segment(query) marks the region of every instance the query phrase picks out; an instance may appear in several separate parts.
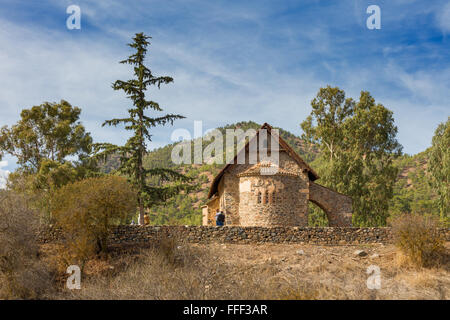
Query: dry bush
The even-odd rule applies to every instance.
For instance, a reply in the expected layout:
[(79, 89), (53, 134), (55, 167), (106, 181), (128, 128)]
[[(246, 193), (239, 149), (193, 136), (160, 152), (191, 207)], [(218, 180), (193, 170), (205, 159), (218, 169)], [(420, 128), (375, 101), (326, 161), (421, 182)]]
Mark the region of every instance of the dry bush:
[(97, 253), (106, 253), (108, 245), (108, 238), (113, 226), (124, 222), (128, 217), (136, 212), (136, 194), (124, 178), (116, 176), (105, 176), (98, 178), (90, 178), (67, 185), (58, 190), (52, 200), (52, 213), (57, 225), (62, 230), (66, 246), (60, 253), (61, 268), (65, 269), (68, 265), (76, 264), (83, 268), (86, 261)]
[(0, 299), (36, 299), (45, 298), (51, 292), (52, 282), (51, 274), (47, 270), (45, 265), (39, 261), (39, 253), (36, 238), (36, 233), (38, 225), (38, 218), (36, 213), (29, 208), (28, 200), (22, 195), (15, 194), (9, 191), (0, 191)]
[(398, 217), (391, 222), (395, 245), (397, 246), (403, 259), (416, 266), (423, 267), (430, 267), (438, 265), (447, 264), (447, 256), (444, 244), (444, 239), (440, 236), (438, 231), (439, 223), (436, 219), (416, 214), (405, 214)]

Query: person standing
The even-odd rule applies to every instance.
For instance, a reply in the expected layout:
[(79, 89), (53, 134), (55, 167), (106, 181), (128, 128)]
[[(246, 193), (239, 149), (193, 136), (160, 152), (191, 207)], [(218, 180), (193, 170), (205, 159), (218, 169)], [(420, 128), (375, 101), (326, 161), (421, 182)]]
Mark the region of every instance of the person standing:
[(149, 225), (150, 221), (149, 217), (147, 213), (145, 213), (144, 216), (144, 225)]
[(219, 226), (224, 226), (225, 219), (225, 215), (221, 210), (217, 209), (216, 214), (216, 225)]

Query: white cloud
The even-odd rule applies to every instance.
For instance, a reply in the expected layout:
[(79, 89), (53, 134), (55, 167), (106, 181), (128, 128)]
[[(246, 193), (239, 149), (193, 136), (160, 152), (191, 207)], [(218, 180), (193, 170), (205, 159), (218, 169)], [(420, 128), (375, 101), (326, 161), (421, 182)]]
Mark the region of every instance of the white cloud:
[(103, 43), (97, 39), (91, 40), (81, 37), (75, 37), (68, 32), (50, 32), (45, 33), (41, 30), (37, 31), (4, 21), (0, 21), (1, 28), (0, 33), (0, 42), (2, 46), (0, 61), (0, 73), (9, 76), (0, 78), (1, 93), (0, 98), (0, 117), (2, 125), (14, 123), (18, 120), (21, 108), (28, 108), (46, 101), (52, 102), (66, 99), (71, 103), (82, 108), (82, 118), (90, 131), (96, 131), (97, 139), (104, 139), (120, 135), (95, 129), (100, 128), (101, 121), (105, 119), (105, 115), (117, 113), (114, 109), (124, 110), (123, 105), (125, 98), (111, 89), (111, 83), (116, 79), (123, 78), (128, 75), (126, 67), (118, 63), (128, 50), (124, 45), (122, 50), (111, 46), (106, 38)]
[(443, 8), (439, 8), (436, 14), (438, 26), (444, 34), (448, 34), (450, 31), (450, 2), (448, 2)]
[[(117, 79), (129, 79), (131, 69), (117, 63), (131, 52), (126, 45), (135, 31), (151, 31), (153, 38), (150, 54), (150, 65), (155, 75), (169, 75), (174, 77), (174, 83), (149, 92), (150, 97), (161, 104), (165, 111), (185, 115), (188, 119), (175, 122), (175, 127), (183, 126), (192, 131), (194, 120), (204, 120), (204, 129), (244, 120), (267, 122), (300, 134), (299, 124), (310, 111), (310, 102), (320, 87), (330, 84), (342, 87), (350, 97), (358, 98), (360, 90), (369, 90), (378, 101), (395, 110), (394, 118), (398, 119), (400, 141), (410, 153), (422, 151), (429, 145), (428, 134), (433, 132), (440, 114), (448, 113), (448, 93), (450, 69), (407, 72), (395, 65), (375, 58), (371, 64), (361, 65), (357, 56), (352, 60), (341, 46), (352, 45), (355, 41), (349, 33), (341, 32), (338, 40), (330, 22), (315, 23), (326, 18), (312, 17), (300, 21), (298, 26), (278, 20), (276, 27), (263, 20), (283, 8), (258, 6), (252, 10), (244, 10), (236, 5), (228, 5), (226, 10), (216, 3), (208, 2), (185, 5), (181, 3), (150, 6), (146, 3), (125, 4), (121, 1), (81, 3), (82, 15), (82, 30), (76, 33), (65, 30), (65, 23), (61, 24), (61, 30), (46, 30), (29, 28), (17, 23), (0, 20), (0, 44), (0, 74), (8, 75), (0, 78), (0, 125), (16, 123), (21, 109), (49, 101), (57, 101), (62, 98), (82, 108), (82, 121), (97, 141), (122, 143), (125, 139), (122, 128), (100, 127), (103, 120), (125, 115), (129, 102), (123, 93), (112, 91), (110, 84)], [(153, 20), (167, 16), (168, 21), (182, 10), (184, 18), (194, 25), (193, 29), (185, 30), (171, 23), (161, 27), (151, 24)], [(346, 22), (336, 24), (341, 28), (360, 23), (364, 26), (366, 16), (363, 6), (355, 3), (355, 10), (359, 18), (354, 22), (345, 15), (326, 15)], [(393, 44), (387, 48), (371, 46), (366, 51), (378, 51), (390, 59), (410, 48)], [(172, 127), (156, 128), (152, 148), (168, 144)], [(235, 31), (233, 23), (240, 24), (243, 20), (254, 33)], [(382, 21), (388, 22), (389, 11), (408, 16), (409, 10), (385, 10)], [(400, 96), (395, 89), (388, 87), (392, 83), (408, 91), (409, 97)], [(95, 34), (83, 26), (83, 19), (96, 27)], [(269, 34), (275, 34), (279, 44), (271, 44)], [(424, 115), (421, 108), (427, 108), (427, 121), (419, 122)], [(64, 8), (72, 1), (54, 1)], [(418, 131), (410, 123), (420, 123)], [(209, 25), (215, 30), (204, 30)], [(230, 27), (216, 28), (222, 24)], [(443, 19), (444, 26), (450, 19)]]
[(7, 170), (3, 170), (4, 167), (8, 166), (8, 162), (6, 161), (0, 161), (0, 189), (4, 189), (6, 186), (7, 179), (10, 172)]
[[(63, 98), (82, 109), (82, 120), (88, 130), (92, 132), (95, 140), (122, 143), (125, 139), (122, 128), (101, 128), (101, 123), (106, 119), (123, 116), (129, 103), (123, 93), (112, 91), (111, 84), (115, 79), (126, 79), (131, 76), (129, 67), (117, 63), (130, 53), (126, 45), (132, 33), (125, 30), (110, 30), (121, 39), (115, 39), (116, 43), (72, 37), (66, 32), (44, 34), (1, 20), (0, 42), (5, 46), (2, 52), (4, 59), (0, 59), (0, 73), (10, 75), (0, 79), (1, 92), (0, 99), (2, 125), (16, 123), (20, 110), (47, 101), (58, 101)], [(166, 74), (174, 77), (174, 83), (157, 90), (150, 90), (150, 96), (161, 104), (166, 112), (183, 114), (189, 119), (175, 123), (191, 128), (193, 120), (203, 120), (208, 127), (245, 120), (272, 123), (286, 128), (286, 121), (291, 128), (298, 128), (298, 122), (307, 115), (309, 102), (321, 83), (310, 73), (306, 72), (300, 77), (277, 73), (270, 64), (262, 68), (258, 65), (242, 69), (242, 63), (225, 63), (211, 50), (209, 42), (202, 42), (193, 47), (186, 43), (171, 43), (168, 38), (154, 38), (150, 57), (155, 74)], [(158, 147), (168, 143), (172, 127), (159, 129), (152, 147)]]
[(438, 70), (419, 70), (407, 72), (403, 68), (391, 62), (386, 66), (384, 71), (387, 79), (391, 80), (409, 91), (409, 97), (418, 104), (419, 101), (424, 101), (428, 104), (439, 105), (446, 105), (450, 98), (450, 92), (448, 89), (450, 86), (450, 67), (444, 66)]

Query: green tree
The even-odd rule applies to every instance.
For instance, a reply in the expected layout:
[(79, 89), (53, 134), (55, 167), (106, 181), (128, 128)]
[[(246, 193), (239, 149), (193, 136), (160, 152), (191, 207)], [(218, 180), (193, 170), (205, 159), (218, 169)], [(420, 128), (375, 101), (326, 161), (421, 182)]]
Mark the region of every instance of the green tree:
[(24, 109), (21, 113), (21, 120), (10, 128), (5, 126), (0, 129), (0, 159), (6, 153), (16, 157), (19, 165), (27, 171), (35, 173), (40, 170), (42, 162), (49, 160), (60, 163), (66, 162), (68, 157), (78, 156), (79, 160), (86, 159), (90, 151), (90, 145), (92, 141), (90, 134), (86, 132), (84, 126), (78, 121), (81, 109), (77, 107), (72, 107), (67, 101), (61, 100), (61, 103), (50, 103), (46, 102), (38, 106), (34, 106), (30, 109)]
[(432, 187), (438, 195), (437, 202), (439, 209), (439, 213), (441, 220), (445, 222), (448, 221), (448, 215), (450, 211), (450, 117), (448, 117), (447, 122), (439, 124), (432, 139), (432, 146), (430, 152), (429, 170), (430, 174), (430, 183)]
[(374, 99), (368, 92), (362, 91), (358, 102), (350, 98), (345, 99), (345, 91), (328, 86), (320, 89), (317, 95), (311, 102), (312, 112), (301, 125), (304, 132), (303, 139), (318, 145), (320, 149), (320, 154), (317, 160), (321, 182), (326, 186), (348, 195), (352, 197), (354, 213), (353, 225), (385, 225), (388, 214), (389, 201), (393, 195), (393, 188), (397, 175), (397, 170), (392, 161), (401, 154), (401, 146), (396, 139), (397, 128), (394, 124), (392, 112), (380, 104), (376, 104)]
[[(127, 81), (117, 80), (112, 86), (114, 90), (123, 90), (132, 101), (133, 107), (128, 109), (129, 117), (104, 121), (103, 125), (117, 126), (119, 124), (125, 124), (125, 129), (133, 132), (133, 136), (122, 147), (107, 143), (95, 144), (95, 151), (98, 156), (105, 158), (111, 154), (120, 154), (120, 164), (118, 171), (127, 176), (130, 182), (138, 191), (137, 195), (139, 210), (139, 223), (143, 225), (144, 210), (177, 194), (187, 186), (183, 183), (190, 179), (174, 170), (158, 167), (146, 169), (143, 164), (143, 160), (146, 153), (146, 140), (151, 141), (150, 129), (159, 125), (173, 124), (173, 120), (185, 118), (182, 115), (169, 114), (159, 117), (150, 117), (143, 114), (147, 108), (156, 111), (163, 111), (158, 103), (146, 99), (145, 92), (149, 86), (154, 85), (160, 88), (160, 84), (167, 84), (173, 82), (172, 78), (167, 76), (155, 77), (149, 68), (144, 65), (144, 60), (146, 55), (150, 37), (138, 32), (133, 39), (133, 43), (128, 45), (135, 50), (135, 53), (119, 63), (132, 65), (135, 78)], [(153, 185), (147, 183), (147, 177), (158, 176), (162, 182), (177, 181), (173, 184)]]
[(26, 193), (35, 199), (34, 204), (41, 212), (45, 219), (49, 218), (48, 199), (50, 192), (66, 184), (80, 179), (91, 174), (96, 171), (95, 162), (88, 156), (91, 151), (92, 138), (79, 121), (81, 109), (77, 107), (72, 107), (67, 101), (61, 100), (60, 103), (45, 103), (31, 108), (22, 110), (20, 120), (11, 127), (5, 126), (0, 129), (0, 159), (5, 154), (9, 154), (15, 157), (19, 166), (17, 170), (9, 175), (8, 186), (16, 191)]

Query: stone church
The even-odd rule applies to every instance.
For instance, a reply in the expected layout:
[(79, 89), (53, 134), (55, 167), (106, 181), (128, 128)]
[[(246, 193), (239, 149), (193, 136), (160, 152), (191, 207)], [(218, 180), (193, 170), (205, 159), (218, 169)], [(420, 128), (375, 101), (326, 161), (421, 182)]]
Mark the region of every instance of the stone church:
[[(320, 177), (315, 172), (266, 122), (247, 143), (243, 149), (238, 152), (234, 159), (227, 164), (214, 179), (210, 188), (206, 205), (202, 206), (203, 225), (215, 225), (215, 215), (217, 208), (225, 213), (226, 218), (225, 225), (252, 226), (308, 226), (308, 201), (312, 202), (324, 210), (328, 218), (329, 226), (351, 226), (352, 216), (352, 198), (315, 183)], [(260, 157), (259, 149), (261, 144), (257, 143), (256, 161), (250, 161), (251, 148), (249, 146), (252, 140), (259, 141), (262, 128), (267, 138), (265, 142), (269, 149), (271, 141), (278, 141), (278, 158), (276, 164)], [(237, 161), (240, 152), (245, 152), (245, 161)], [(274, 169), (273, 174), (267, 174), (267, 170)]]

